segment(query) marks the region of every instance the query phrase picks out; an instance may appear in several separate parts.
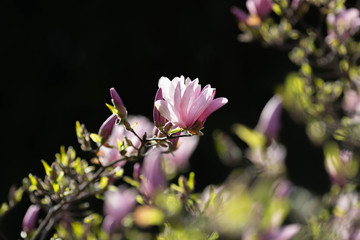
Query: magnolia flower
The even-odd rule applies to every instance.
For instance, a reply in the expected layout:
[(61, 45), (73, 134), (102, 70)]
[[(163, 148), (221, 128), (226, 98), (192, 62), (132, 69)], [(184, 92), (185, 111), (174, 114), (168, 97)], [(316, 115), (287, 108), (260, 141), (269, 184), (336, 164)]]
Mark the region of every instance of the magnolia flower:
[(147, 152), (147, 154), (144, 159), (142, 169), (142, 176), (143, 178), (140, 185), (140, 191), (148, 198), (153, 198), (159, 190), (160, 191), (166, 188), (167, 184), (167, 180), (164, 172), (162, 168), (161, 153), (161, 148), (153, 148)]
[[(126, 130), (123, 125), (119, 125), (115, 124), (109, 137), (108, 136), (107, 146), (101, 146), (98, 153), (99, 159), (102, 165), (106, 165), (110, 164), (115, 161), (121, 159), (122, 157), (118, 148), (118, 140), (123, 141), (125, 137), (131, 142), (132, 146), (128, 146), (125, 150), (126, 150), (126, 156), (130, 156), (136, 153), (137, 151), (135, 148), (139, 147), (141, 143), (139, 139), (131, 132)], [(134, 131), (141, 137), (146, 133), (149, 137), (151, 134), (153, 129), (153, 125), (146, 117), (142, 116), (130, 116), (126, 119), (132, 124), (138, 123), (134, 127)], [(115, 166), (123, 166), (126, 162), (120, 162)]]
[(280, 97), (277, 95), (275, 95), (268, 101), (261, 113), (256, 129), (265, 135), (269, 140), (275, 138), (276, 138), (281, 127), (281, 119), (282, 105)]
[(105, 197), (104, 204), (104, 212), (105, 216), (103, 224), (103, 229), (111, 234), (117, 226), (118, 227), (122, 225), (122, 221), (127, 214), (131, 212), (136, 205), (136, 196), (137, 194), (135, 190), (131, 189), (127, 189), (121, 186), (115, 191), (117, 192), (107, 191), (104, 196)]
[(261, 17), (259, 18), (264, 18), (268, 16), (272, 10), (272, 1), (270, 0), (247, 0), (246, 5), (247, 8), (250, 13), (250, 15), (255, 15)]
[(202, 91), (197, 79), (192, 81), (188, 78), (186, 79), (182, 76), (180, 77), (176, 77), (171, 81), (165, 77), (160, 78), (158, 85), (162, 90), (163, 100), (158, 100), (155, 102), (155, 106), (163, 117), (164, 117), (173, 124), (179, 127), (189, 131), (193, 134), (199, 134), (200, 131), (209, 115), (224, 105), (229, 101), (225, 98), (214, 98), (216, 90), (209, 85), (206, 85)]
[(232, 14), (236, 17), (239, 22), (245, 22), (249, 25), (252, 26), (256, 26), (260, 24), (262, 19), (266, 18), (271, 12), (272, 10), (272, 1), (270, 0), (247, 0), (246, 5), (247, 8), (250, 14), (250, 16), (244, 11), (234, 6), (231, 9)]
[(40, 209), (41, 209), (39, 205), (34, 205), (33, 203), (28, 209), (23, 219), (22, 224), (22, 229), (26, 232), (31, 232), (35, 227), (37, 223), (38, 213), (39, 215)]
[(328, 14), (327, 16), (328, 32), (327, 41), (330, 42), (334, 41), (336, 39), (340, 39), (341, 42), (345, 41), (351, 36), (355, 34), (358, 30), (360, 26), (359, 10), (354, 8), (348, 9), (344, 8), (340, 13), (336, 14)]

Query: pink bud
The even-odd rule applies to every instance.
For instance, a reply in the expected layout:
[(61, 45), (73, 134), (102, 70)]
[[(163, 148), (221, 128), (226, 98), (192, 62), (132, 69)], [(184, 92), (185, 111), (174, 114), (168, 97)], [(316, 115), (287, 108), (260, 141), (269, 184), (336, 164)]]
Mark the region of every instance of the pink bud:
[(117, 118), (118, 117), (114, 114), (112, 114), (101, 126), (98, 133), (101, 138), (103, 143), (106, 142), (109, 137), (116, 122)]
[(263, 110), (261, 113), (256, 129), (265, 135), (269, 140), (277, 137), (279, 131), (281, 127), (281, 119), (282, 105), (281, 100), (279, 96), (275, 95), (268, 101)]
[(23, 219), (22, 225), (22, 229), (26, 232), (31, 232), (35, 227), (37, 223), (38, 215), (41, 209), (39, 205), (34, 205), (33, 203), (28, 209)]
[(127, 112), (125, 107), (119, 95), (115, 89), (116, 88), (112, 88), (110, 89), (110, 93), (112, 100), (112, 101), (115, 107), (118, 111), (118, 116), (121, 118), (125, 118), (127, 116)]
[(143, 180), (141, 183), (140, 190), (145, 196), (151, 199), (160, 191), (166, 188), (167, 184), (167, 180), (164, 172), (162, 168), (161, 155), (161, 148), (153, 148), (147, 152), (147, 154), (144, 159), (143, 164), (142, 170)]
[(231, 12), (237, 20), (239, 22), (246, 22), (248, 18), (248, 14), (244, 11), (241, 9), (235, 6), (232, 6), (230, 10)]
[(162, 91), (162, 90), (163, 89), (159, 88), (156, 94), (154, 102), (153, 114), (153, 118), (155, 126), (158, 127), (163, 127), (168, 121), (163, 117), (155, 106), (155, 102), (158, 100), (163, 100)]

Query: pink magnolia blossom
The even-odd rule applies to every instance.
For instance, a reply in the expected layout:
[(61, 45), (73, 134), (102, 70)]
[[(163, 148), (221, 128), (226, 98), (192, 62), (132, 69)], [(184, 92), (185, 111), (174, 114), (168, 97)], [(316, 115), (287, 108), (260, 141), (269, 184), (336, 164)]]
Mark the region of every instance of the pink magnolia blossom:
[[(123, 141), (126, 136), (131, 142), (133, 146), (128, 146), (126, 149), (126, 157), (136, 153), (137, 150), (133, 147), (139, 147), (141, 143), (139, 139), (131, 132), (126, 130), (123, 125), (114, 124), (113, 128), (107, 142), (107, 146), (101, 146), (98, 154), (99, 156), (99, 160), (102, 165), (106, 165), (110, 164), (115, 161), (121, 159), (122, 157), (119, 151), (117, 142), (118, 140)], [(127, 119), (131, 125), (138, 123), (134, 128), (134, 130), (138, 135), (142, 137), (146, 132), (147, 136), (152, 136), (153, 125), (146, 117), (142, 116), (129, 116)], [(123, 166), (126, 162), (120, 162), (115, 166)]]
[(336, 14), (328, 14), (327, 17), (328, 31), (327, 42), (331, 42), (337, 38), (341, 41), (346, 41), (349, 37), (353, 35), (359, 30), (360, 24), (359, 10), (355, 8), (346, 9), (344, 8), (340, 13)]
[(249, 11), (251, 15), (255, 15), (261, 17), (259, 18), (264, 18), (268, 16), (272, 10), (272, 1), (270, 0), (247, 0), (246, 5), (246, 6)]
[(249, 25), (257, 25), (261, 23), (261, 19), (265, 18), (271, 13), (272, 9), (272, 1), (270, 0), (247, 0), (246, 5), (247, 8), (250, 14), (250, 16), (243, 10), (234, 6), (230, 9), (232, 13), (236, 18), (239, 22), (245, 22)]
[(116, 227), (122, 226), (122, 221), (127, 214), (131, 212), (136, 205), (136, 198), (137, 192), (133, 189), (127, 189), (124, 187), (120, 186), (116, 192), (109, 191), (105, 193), (104, 210), (105, 217), (104, 219), (103, 226), (104, 230), (110, 233), (114, 231)]
[(158, 100), (155, 102), (155, 106), (163, 117), (164, 117), (173, 124), (179, 127), (189, 131), (194, 134), (198, 134), (209, 115), (224, 105), (229, 101), (225, 98), (215, 98), (214, 100), (216, 89), (207, 84), (202, 91), (198, 79), (192, 80), (188, 78), (186, 79), (182, 76), (180, 77), (175, 77), (172, 81), (165, 77), (160, 78), (158, 85), (162, 90), (163, 100)]

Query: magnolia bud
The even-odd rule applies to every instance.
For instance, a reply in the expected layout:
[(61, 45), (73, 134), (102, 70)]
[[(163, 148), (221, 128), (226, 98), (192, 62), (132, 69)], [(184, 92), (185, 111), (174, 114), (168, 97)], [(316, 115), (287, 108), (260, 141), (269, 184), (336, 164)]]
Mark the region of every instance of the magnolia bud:
[(110, 93), (112, 100), (112, 101), (115, 107), (118, 111), (118, 116), (121, 118), (125, 118), (127, 116), (127, 112), (125, 107), (119, 95), (115, 89), (116, 88), (112, 88), (110, 89)]
[[(154, 104), (153, 113), (153, 120), (156, 127), (163, 127), (167, 122), (167, 121), (160, 113)], [(162, 91), (162, 90), (163, 89), (159, 88), (156, 94), (154, 102), (155, 103), (158, 100), (163, 100)]]
[(162, 190), (166, 188), (167, 184), (167, 180), (164, 172), (162, 168), (161, 155), (161, 148), (154, 148), (149, 151), (145, 157), (143, 162), (142, 171), (143, 179), (141, 183), (140, 190), (145, 196), (151, 199), (155, 196), (157, 192)]
[(106, 141), (109, 137), (116, 122), (117, 118), (118, 117), (114, 114), (112, 114), (101, 126), (99, 130), (99, 135), (102, 139), (102, 143), (105, 143)]
[(277, 137), (278, 134), (281, 127), (281, 118), (282, 106), (282, 102), (279, 96), (275, 95), (268, 101), (261, 113), (256, 129), (265, 135), (269, 140)]
[(39, 205), (34, 205), (33, 203), (28, 209), (23, 219), (22, 225), (22, 229), (26, 232), (31, 232), (35, 228), (37, 221), (38, 215), (41, 209)]

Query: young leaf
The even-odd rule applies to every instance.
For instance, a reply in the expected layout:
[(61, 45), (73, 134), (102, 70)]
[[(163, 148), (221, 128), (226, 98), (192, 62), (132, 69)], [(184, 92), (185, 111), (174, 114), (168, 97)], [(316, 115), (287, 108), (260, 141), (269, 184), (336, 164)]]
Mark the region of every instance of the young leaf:
[(43, 160), (41, 160), (42, 163), (45, 170), (47, 176), (50, 176), (52, 170), (50, 166), (49, 167), (48, 163)]

